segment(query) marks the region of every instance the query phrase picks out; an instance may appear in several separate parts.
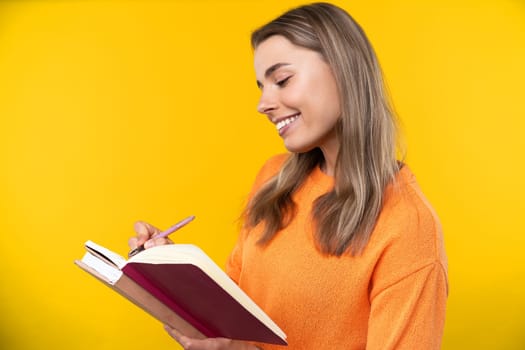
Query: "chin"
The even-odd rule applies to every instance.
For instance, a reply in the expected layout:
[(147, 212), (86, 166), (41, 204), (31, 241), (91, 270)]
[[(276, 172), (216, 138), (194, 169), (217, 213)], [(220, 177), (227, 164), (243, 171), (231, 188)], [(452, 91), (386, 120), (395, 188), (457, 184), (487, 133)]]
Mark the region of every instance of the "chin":
[(316, 147), (309, 147), (305, 145), (289, 144), (285, 143), (284, 145), (287, 150), (292, 153), (305, 153), (310, 151)]

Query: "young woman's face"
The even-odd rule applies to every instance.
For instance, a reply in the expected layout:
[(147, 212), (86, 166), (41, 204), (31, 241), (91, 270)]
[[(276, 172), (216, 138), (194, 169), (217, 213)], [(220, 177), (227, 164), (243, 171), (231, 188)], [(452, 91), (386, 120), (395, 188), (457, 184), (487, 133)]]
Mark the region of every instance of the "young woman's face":
[(258, 107), (259, 112), (265, 114), (276, 127), (279, 134), (283, 139), (286, 148), (291, 152), (299, 153), (308, 151), (317, 147), (321, 148), (326, 157), (326, 152), (337, 154), (338, 145), (335, 126), (341, 114), (339, 98), (335, 79), (329, 66), (317, 52), (295, 45), (282, 36), (276, 35), (270, 37), (256, 47), (254, 57), (254, 61), (257, 83), (262, 92)]

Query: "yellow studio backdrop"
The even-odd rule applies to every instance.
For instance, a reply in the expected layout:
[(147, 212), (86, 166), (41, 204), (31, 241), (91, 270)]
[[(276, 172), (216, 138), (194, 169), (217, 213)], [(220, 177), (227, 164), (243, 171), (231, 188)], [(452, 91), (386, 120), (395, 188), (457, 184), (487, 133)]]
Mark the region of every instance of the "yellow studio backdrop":
[[(237, 236), (237, 219), (255, 174), (266, 158), (284, 149), (272, 125), (255, 112), (258, 97), (249, 44), (249, 32), (300, 1), (6, 1), (0, 2), (0, 207), (1, 232), (0, 345), (1, 349), (178, 349), (156, 321), (73, 265), (73, 260), (84, 255), (83, 242), (89, 238), (125, 255), (134, 220), (143, 219), (163, 228), (188, 215), (196, 215), (198, 219), (175, 235), (174, 240), (198, 244), (222, 266)], [(361, 23), (376, 48), (406, 136), (407, 160), (443, 221), (450, 266), (450, 291), (443, 349), (525, 349), (524, 185), (525, 115), (524, 101), (525, 61), (525, 2), (515, 0), (471, 1), (441, 0), (417, 1), (354, 1), (337, 1)]]

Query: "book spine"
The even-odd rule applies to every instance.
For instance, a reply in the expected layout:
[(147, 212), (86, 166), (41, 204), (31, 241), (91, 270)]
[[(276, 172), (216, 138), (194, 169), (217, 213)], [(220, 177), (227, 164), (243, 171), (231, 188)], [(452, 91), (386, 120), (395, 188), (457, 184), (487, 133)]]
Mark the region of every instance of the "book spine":
[(154, 284), (150, 282), (148, 278), (134, 268), (132, 264), (128, 264), (122, 269), (123, 273), (140, 285), (183, 319), (190, 324), (200, 332), (207, 337), (218, 337), (216, 333), (209, 329), (196, 319), (189, 313), (181, 307), (173, 300), (169, 298), (158, 288)]

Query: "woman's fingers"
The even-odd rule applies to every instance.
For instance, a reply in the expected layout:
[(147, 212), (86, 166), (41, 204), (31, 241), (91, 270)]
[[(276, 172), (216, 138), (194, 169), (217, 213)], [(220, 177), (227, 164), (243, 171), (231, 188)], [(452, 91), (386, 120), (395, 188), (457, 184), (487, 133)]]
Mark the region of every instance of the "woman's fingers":
[[(135, 249), (139, 246), (143, 245), (152, 238), (152, 237), (161, 232), (158, 228), (155, 227), (148, 223), (141, 221), (137, 221), (134, 225), (134, 229), (136, 233), (136, 237), (132, 237), (128, 240), (128, 244), (131, 249)], [(158, 245), (163, 241), (159, 241), (148, 244), (150, 246)], [(146, 244), (144, 248), (149, 248)]]
[(153, 237), (152, 239), (147, 240), (144, 244), (144, 248), (148, 249), (154, 246), (170, 244), (174, 243), (169, 239), (167, 237), (163, 238), (157, 238)]
[(168, 332), (169, 335), (182, 345), (181, 340), (180, 342), (181, 337), (183, 337), (182, 333), (179, 332), (175, 329), (167, 325), (164, 325), (164, 329)]
[(259, 348), (252, 344), (240, 341), (236, 341), (231, 339), (223, 338), (212, 338), (200, 339), (190, 338), (182, 334), (175, 329), (171, 328), (165, 324), (164, 326), (165, 329), (171, 337), (175, 339), (186, 350), (255, 350), (260, 350)]

